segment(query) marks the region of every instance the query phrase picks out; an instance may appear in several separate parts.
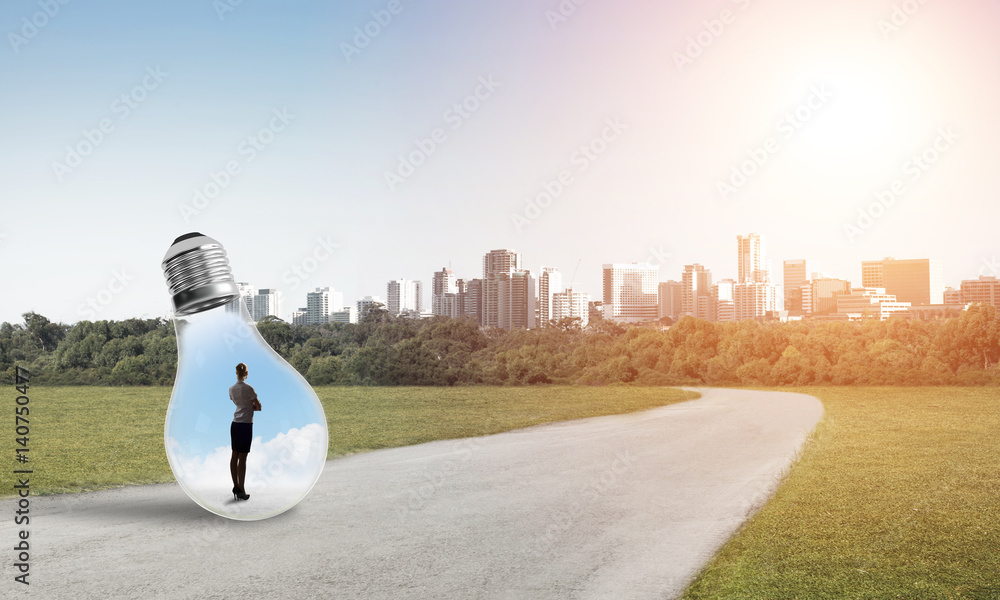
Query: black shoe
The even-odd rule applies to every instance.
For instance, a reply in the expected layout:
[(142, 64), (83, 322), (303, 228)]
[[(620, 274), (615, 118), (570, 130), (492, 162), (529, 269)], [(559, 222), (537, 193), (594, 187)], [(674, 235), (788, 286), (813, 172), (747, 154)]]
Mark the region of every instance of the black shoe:
[(238, 498), (241, 500), (248, 500), (251, 496), (242, 491), (241, 491), (237, 493)]
[(234, 486), (232, 492), (234, 496), (234, 500), (239, 500), (238, 489), (236, 486)]

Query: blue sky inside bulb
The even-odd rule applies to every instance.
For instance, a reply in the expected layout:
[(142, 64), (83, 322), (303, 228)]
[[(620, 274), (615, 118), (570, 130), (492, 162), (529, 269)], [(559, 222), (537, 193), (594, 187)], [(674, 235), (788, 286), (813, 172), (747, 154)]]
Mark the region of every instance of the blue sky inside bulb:
[[(237, 299), (228, 305), (192, 315), (175, 319), (178, 343), (178, 370), (165, 423), (165, 444), (170, 465), (179, 483), (192, 499), (214, 513), (233, 518), (250, 520), (274, 516), (293, 506), (305, 496), (316, 482), (325, 464), (328, 442), (328, 432), (323, 408), (310, 385), (262, 339), (247, 315), (241, 300)], [(234, 502), (229, 464), (231, 455), (230, 428), (235, 407), (227, 392), (236, 381), (235, 366), (241, 361), (249, 367), (248, 383), (254, 388), (264, 409), (254, 413), (253, 442), (248, 458), (245, 485), (250, 501)]]

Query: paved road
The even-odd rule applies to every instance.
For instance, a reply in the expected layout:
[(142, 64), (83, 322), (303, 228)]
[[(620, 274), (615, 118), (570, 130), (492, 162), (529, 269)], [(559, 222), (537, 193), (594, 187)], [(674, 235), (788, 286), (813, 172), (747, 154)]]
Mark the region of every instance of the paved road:
[[(516, 598), (674, 598), (734, 531), (773, 492), (779, 477), (822, 414), (822, 405), (812, 397), (797, 394), (701, 389), (704, 398), (640, 413), (546, 425), (492, 436), (371, 452), (328, 462), (317, 486), (301, 504), (274, 519), (238, 523), (208, 513), (190, 501), (175, 484), (145, 486), (32, 499), (30, 595), (40, 598)], [(0, 551), (0, 597), (24, 590), (13, 582), (12, 550)], [(16, 544), (13, 520), (5, 516), (0, 523), (0, 548)], [(0, 502), (4, 515), (14, 514), (10, 499)]]

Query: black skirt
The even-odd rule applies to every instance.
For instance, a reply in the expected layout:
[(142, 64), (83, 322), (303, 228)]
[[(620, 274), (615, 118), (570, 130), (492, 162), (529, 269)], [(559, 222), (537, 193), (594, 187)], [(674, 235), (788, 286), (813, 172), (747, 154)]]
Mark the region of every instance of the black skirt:
[(239, 423), (233, 422), (231, 425), (231, 438), (233, 452), (249, 453), (251, 447), (252, 437), (252, 433), (253, 423)]

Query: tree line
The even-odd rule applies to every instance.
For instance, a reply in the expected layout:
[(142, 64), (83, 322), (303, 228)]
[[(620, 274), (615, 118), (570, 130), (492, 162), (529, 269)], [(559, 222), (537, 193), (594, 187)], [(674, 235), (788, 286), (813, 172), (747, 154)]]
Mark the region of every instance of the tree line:
[[(741, 385), (990, 385), (1000, 382), (1000, 316), (994, 306), (973, 305), (958, 317), (926, 321), (906, 320), (852, 322), (716, 323), (685, 317), (665, 331), (659, 326), (628, 326), (598, 319), (582, 330), (574, 319), (532, 330), (481, 329), (473, 320), (438, 318), (419, 320), (393, 317), (383, 310), (372, 310), (357, 324), (292, 325), (272, 317), (256, 324), (261, 336), (313, 385), (534, 385), (538, 384)], [(57, 324), (36, 313), (26, 313), (23, 324), (0, 323), (0, 373), (9, 385), (16, 363), (31, 370), (33, 383), (56, 385), (173, 385), (177, 357), (173, 323), (163, 319), (135, 319)]]

